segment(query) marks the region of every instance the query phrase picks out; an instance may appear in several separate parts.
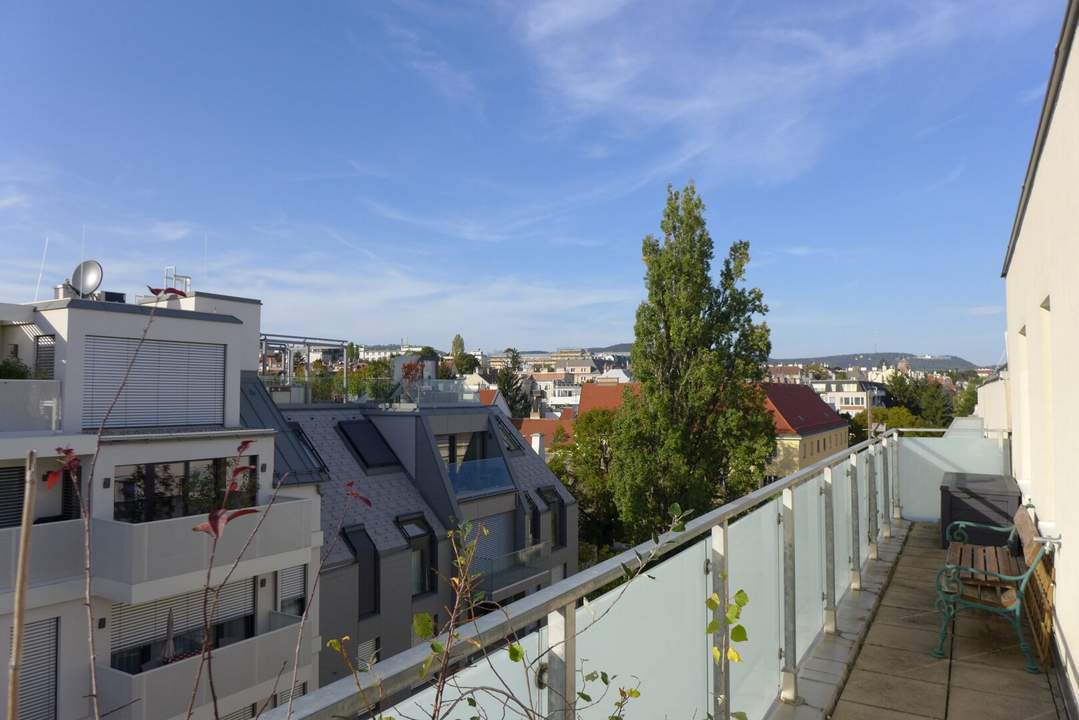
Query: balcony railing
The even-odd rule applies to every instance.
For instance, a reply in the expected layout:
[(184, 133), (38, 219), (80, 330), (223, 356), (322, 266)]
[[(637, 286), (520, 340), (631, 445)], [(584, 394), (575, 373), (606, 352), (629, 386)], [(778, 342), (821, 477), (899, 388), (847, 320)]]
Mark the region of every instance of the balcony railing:
[[(215, 689), (219, 698), (226, 698), (242, 692), (251, 697), (250, 702), (262, 702), (269, 696), (279, 672), (284, 679), (280, 684), (286, 688), (292, 673), (292, 660), (295, 649), (300, 618), (274, 612), (270, 631), (214, 650), (213, 659)], [(111, 720), (154, 720), (165, 717), (183, 716), (187, 708), (200, 664), (199, 656), (194, 656), (136, 674), (131, 674), (101, 663), (97, 669), (101, 707)], [(208, 684), (203, 677), (194, 706), (198, 708), (212, 701)], [(302, 668), (310, 664), (310, 654), (301, 651), (299, 664)]]
[(0, 384), (0, 408), (4, 408), (0, 415), (0, 432), (59, 431), (61, 426), (61, 383), (57, 380), (31, 380), (1, 379)]
[(497, 601), (501, 592), (511, 596), (517, 585), (532, 580), (548, 571), (548, 563), (550, 556), (550, 545), (546, 543), (538, 543), (495, 558), (476, 558), (472, 565), (473, 572), (480, 576), (482, 589), (488, 598), (492, 598)]
[[(31, 539), (31, 552), (28, 568), (28, 580), (31, 587), (74, 579), (80, 581), (84, 573), (83, 538), (83, 522), (79, 519), (33, 524)], [(14, 588), (19, 548), (19, 526), (0, 528), (0, 593), (11, 592)]]
[(447, 470), (451, 484), (454, 489), (456, 495), (459, 499), (506, 490), (515, 487), (505, 462), (502, 458), (488, 458), (464, 461), (459, 463), (447, 463)]
[[(893, 519), (932, 520), (939, 518), (939, 486), (945, 472), (1006, 473), (1006, 444), (983, 437), (904, 437), (892, 429), (690, 521), (684, 531), (664, 536), (658, 548), (650, 541), (463, 626), (454, 659), (462, 660), (476, 651), (472, 641), (494, 648), (516, 633), (527, 662), (513, 663), (504, 649), (455, 673), (450, 698), (465, 689), (483, 686), (504, 688), (548, 717), (576, 699), (582, 669), (602, 671), (641, 686), (631, 706), (632, 717), (729, 717), (734, 710), (760, 720), (778, 703), (797, 696), (797, 670), (814, 642), (836, 632), (836, 607), (860, 586), (863, 567), (876, 554), (877, 542), (890, 536)], [(392, 698), (410, 694), (423, 670), (430, 649), (420, 646), (385, 659), (360, 676), (359, 682)], [(329, 684), (296, 702), (294, 717), (311, 720), (348, 716), (366, 709), (352, 677)], [(740, 589), (750, 597), (739, 621), (748, 629), (748, 640), (736, 644), (743, 662), (731, 663), (724, 652), (713, 662), (712, 647), (726, 648), (726, 628), (711, 636), (703, 632), (710, 619), (725, 614), (727, 599)], [(661, 558), (641, 577), (578, 606), (582, 598), (624, 578), (623, 565), (633, 567), (654, 549)], [(398, 704), (408, 712), (431, 707), (434, 690), (428, 687)], [(592, 708), (583, 700), (571, 712), (586, 718), (611, 715), (610, 696)], [(499, 698), (481, 692), (473, 696), (487, 716), (501, 715)], [(542, 692), (525, 668), (537, 657), (546, 663)], [(704, 601), (714, 591), (722, 600), (714, 617)], [(285, 720), (281, 710), (268, 713), (267, 720)], [(387, 716), (401, 716), (397, 708), (384, 708)]]
[[(135, 604), (152, 599), (152, 592), (139, 586), (176, 576), (204, 571), (209, 561), (211, 542), (209, 535), (191, 529), (206, 519), (206, 514), (136, 524), (99, 518), (93, 520), (94, 571), (95, 592), (116, 601)], [(255, 508), (261, 513), (269, 513), (244, 553), (242, 561), (247, 562), (274, 555), (308, 550), (311, 542), (311, 500), (278, 497), (273, 506), (262, 505)], [(233, 563), (247, 541), (250, 530), (258, 520), (258, 515), (250, 515), (229, 526), (230, 531), (219, 540), (214, 562), (216, 567), (227, 567)]]

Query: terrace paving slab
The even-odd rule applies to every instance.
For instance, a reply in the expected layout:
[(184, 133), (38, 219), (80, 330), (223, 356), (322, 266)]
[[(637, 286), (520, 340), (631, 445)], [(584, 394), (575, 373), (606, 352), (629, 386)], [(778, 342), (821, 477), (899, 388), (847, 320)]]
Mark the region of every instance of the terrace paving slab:
[[(859, 636), (857, 655), (835, 707), (823, 709), (836, 720), (1064, 720), (1063, 707), (1046, 672), (1028, 673), (1013, 629), (1005, 619), (986, 613), (960, 613), (951, 626), (945, 659), (933, 657), (929, 652), (937, 643), (940, 617), (935, 608), (936, 572), (944, 565), (945, 553), (939, 546), (939, 529), (936, 524), (914, 523), (904, 535), (904, 547), (887, 574), (874, 570), (872, 580), (885, 582), (878, 607), (869, 606), (871, 620), (868, 630)], [(841, 632), (867, 612), (862, 602), (858, 608), (836, 614)]]

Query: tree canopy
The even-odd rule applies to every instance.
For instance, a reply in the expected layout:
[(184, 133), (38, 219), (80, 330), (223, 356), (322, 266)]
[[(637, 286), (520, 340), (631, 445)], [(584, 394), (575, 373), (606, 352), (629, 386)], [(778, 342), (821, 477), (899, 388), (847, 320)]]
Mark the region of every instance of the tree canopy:
[(612, 442), (612, 475), (615, 504), (632, 540), (641, 538), (663, 525), (673, 502), (700, 513), (756, 487), (775, 448), (774, 423), (764, 406), (763, 380), (771, 347), (768, 326), (757, 318), (768, 312), (760, 289), (743, 287), (746, 266), (749, 261), (749, 244), (743, 240), (732, 244), (713, 285), (711, 270), (714, 250), (704, 217), (704, 205), (691, 183), (681, 192), (670, 187), (661, 225), (663, 239), (648, 235), (642, 242), (647, 297), (637, 310), (631, 362), (642, 389), (639, 395), (624, 390), (623, 410), (616, 416)]
[(518, 373), (521, 367), (520, 353), (514, 348), (507, 348), (505, 352), (510, 358), (508, 365), (500, 368), (496, 376), (496, 385), (509, 406), (513, 417), (527, 417), (531, 410), (531, 401), (522, 388), (522, 379)]
[(582, 519), (580, 526), (581, 540), (600, 547), (609, 547), (622, 538), (619, 515), (611, 488), (611, 438), (614, 431), (616, 411), (598, 408), (578, 416), (574, 426), (573, 442), (564, 444), (554, 443), (550, 455), (549, 466), (576, 498)]

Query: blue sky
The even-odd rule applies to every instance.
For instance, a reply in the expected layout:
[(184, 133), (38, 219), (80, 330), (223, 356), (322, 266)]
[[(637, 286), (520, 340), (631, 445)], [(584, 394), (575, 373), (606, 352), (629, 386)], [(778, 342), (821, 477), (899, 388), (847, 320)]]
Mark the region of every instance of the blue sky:
[(697, 182), (719, 254), (736, 238), (751, 242), (750, 282), (765, 290), (775, 356), (883, 350), (959, 354), (985, 364), (1002, 358), (1003, 287), (999, 274), (1064, 6), (1063, 0), (814, 2), (429, 2), (406, 0), (394, 3), (5, 3), (0, 9), (0, 239), (4, 251), (0, 301), (32, 301), (46, 236), (50, 239), (43, 288), (59, 282), (84, 255), (103, 261), (107, 288), (134, 293), (172, 264), (193, 275), (196, 289), (262, 297), (264, 329), (376, 342), (406, 339), (446, 347), (456, 331), (472, 346), (539, 348), (627, 341), (642, 292), (641, 237), (657, 230), (667, 183)]

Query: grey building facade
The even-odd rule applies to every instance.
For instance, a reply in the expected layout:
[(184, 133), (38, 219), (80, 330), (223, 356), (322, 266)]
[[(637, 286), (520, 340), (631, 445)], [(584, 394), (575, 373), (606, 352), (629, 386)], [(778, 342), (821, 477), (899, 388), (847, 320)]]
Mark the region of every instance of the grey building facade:
[(290, 457), (278, 457), (275, 466), (287, 485), (308, 486), (320, 495), (325, 559), (319, 588), (320, 630), (323, 646), (319, 672), (319, 686), (348, 675), (347, 667), (325, 641), (349, 636), (346, 647), (354, 663), (387, 657), (413, 646), (412, 621), (414, 613), (431, 613), (440, 629), (453, 600), (448, 578), (455, 571), (448, 532), (467, 520), (488, 530), (476, 534), (477, 550), (472, 572), (480, 575), (487, 600), (502, 605), (557, 581), (577, 570), (577, 503), (506, 417), (493, 408), (469, 403), (397, 411), (352, 404), (289, 406), (264, 410), (280, 412), (277, 447)]

